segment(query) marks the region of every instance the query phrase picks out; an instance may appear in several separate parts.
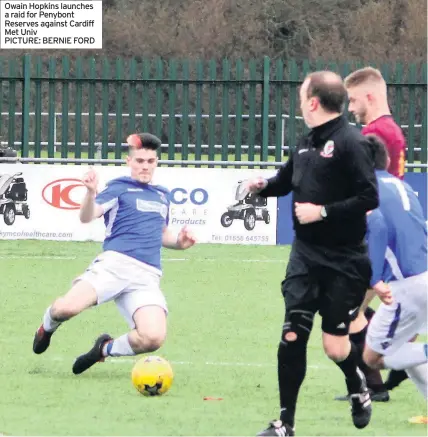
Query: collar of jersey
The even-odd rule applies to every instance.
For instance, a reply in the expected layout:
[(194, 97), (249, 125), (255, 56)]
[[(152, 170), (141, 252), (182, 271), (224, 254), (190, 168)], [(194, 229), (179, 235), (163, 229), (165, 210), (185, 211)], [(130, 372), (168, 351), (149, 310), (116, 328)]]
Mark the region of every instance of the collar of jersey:
[(384, 114), (373, 120), (369, 123), (367, 124), (369, 125), (373, 124), (380, 120), (384, 118), (387, 118), (391, 119), (393, 118), (391, 114)]
[(325, 141), (327, 141), (335, 131), (344, 126), (347, 122), (346, 118), (342, 115), (339, 116), (323, 124), (312, 129), (310, 136), (314, 147), (323, 146)]

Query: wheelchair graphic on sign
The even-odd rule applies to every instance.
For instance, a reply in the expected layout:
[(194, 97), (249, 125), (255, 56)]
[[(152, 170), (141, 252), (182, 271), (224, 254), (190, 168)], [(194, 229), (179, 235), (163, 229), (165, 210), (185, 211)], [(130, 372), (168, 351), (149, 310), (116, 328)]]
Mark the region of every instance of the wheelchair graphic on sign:
[(231, 226), (234, 220), (243, 220), (245, 229), (252, 231), (255, 227), (257, 221), (263, 221), (268, 225), (270, 222), (270, 215), (267, 206), (267, 199), (255, 193), (250, 193), (242, 189), (242, 181), (239, 181), (235, 196), (236, 203), (227, 207), (227, 211), (223, 213), (220, 220), (222, 226), (226, 228)]

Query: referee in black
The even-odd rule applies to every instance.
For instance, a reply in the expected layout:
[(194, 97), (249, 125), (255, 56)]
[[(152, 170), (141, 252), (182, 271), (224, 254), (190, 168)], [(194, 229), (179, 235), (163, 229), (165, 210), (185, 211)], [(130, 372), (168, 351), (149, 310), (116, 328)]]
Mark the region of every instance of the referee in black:
[(300, 89), (300, 106), (305, 123), (311, 130), (308, 135), (303, 137), (288, 160), (279, 170), (275, 176), (269, 179), (256, 178), (245, 182), (248, 191), (258, 193), (263, 197), (284, 196), (292, 192), (293, 200), (293, 218), (295, 234), (285, 278), (282, 282), (282, 292), (285, 299), (286, 312), (278, 352), (278, 374), (280, 398), (280, 419), (270, 423), (269, 427), (257, 435), (264, 436), (294, 436), (296, 406), (299, 390), (306, 374), (307, 346), (315, 314), (319, 311), (322, 318), (322, 333), (324, 350), (329, 358), (333, 360), (345, 375), (354, 425), (358, 428), (367, 427), (371, 417), (371, 402), (364, 375), (357, 366), (359, 353), (349, 339), (348, 333), (350, 321), (356, 316), (370, 283), (372, 271), (365, 243), (366, 223), (366, 213), (376, 208), (379, 202), (374, 168), (368, 153), (367, 140), (342, 114), (346, 98), (346, 92), (341, 77), (330, 71), (318, 71), (307, 76)]

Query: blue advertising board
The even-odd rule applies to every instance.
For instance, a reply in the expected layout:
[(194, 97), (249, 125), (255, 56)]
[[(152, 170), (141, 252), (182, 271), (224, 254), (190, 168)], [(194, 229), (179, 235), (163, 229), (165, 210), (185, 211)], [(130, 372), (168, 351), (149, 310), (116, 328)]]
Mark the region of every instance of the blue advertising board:
[[(294, 237), (291, 209), (292, 208), (291, 201), (291, 194), (278, 198), (277, 236), (277, 245), (284, 245), (291, 244)], [(417, 193), (423, 209), (426, 221), (428, 220), (427, 203), (427, 191), (428, 173), (411, 173), (407, 172), (405, 175), (405, 180), (413, 189)]]

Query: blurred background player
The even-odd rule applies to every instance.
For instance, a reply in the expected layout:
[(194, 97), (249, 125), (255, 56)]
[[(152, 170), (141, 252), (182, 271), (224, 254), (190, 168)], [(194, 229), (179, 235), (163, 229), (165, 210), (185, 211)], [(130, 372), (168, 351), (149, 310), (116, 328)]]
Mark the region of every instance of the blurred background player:
[(87, 191), (80, 209), (80, 219), (83, 224), (104, 216), (106, 230), (103, 251), (74, 283), (69, 292), (54, 301), (45, 312), (44, 318), (34, 337), (33, 350), (36, 354), (41, 354), (49, 347), (52, 335), (64, 321), (68, 320), (90, 307), (113, 300), (131, 328), (130, 332), (116, 339), (107, 334), (99, 336), (91, 350), (77, 358), (73, 366), (73, 374), (79, 374), (109, 356), (129, 356), (157, 350), (165, 341), (167, 326), (167, 307), (165, 298), (160, 288), (161, 268), (161, 246), (172, 249), (186, 249), (194, 245), (195, 239), (187, 228), (182, 228), (177, 237), (168, 228), (169, 206), (169, 191), (164, 187), (152, 184), (152, 178), (158, 162), (157, 151), (162, 143), (158, 138), (150, 134), (134, 134), (128, 137), (129, 152), (127, 163), (130, 168), (130, 176), (116, 178), (110, 181), (104, 190), (98, 194), (98, 177), (92, 168), (82, 179)]
[(350, 74), (345, 80), (345, 86), (347, 90), (349, 102), (349, 111), (354, 115), (357, 122), (365, 125), (362, 129), (363, 135), (373, 134), (379, 137), (385, 144), (390, 158), (390, 162), (387, 171), (400, 179), (404, 179), (406, 145), (406, 141), (401, 129), (396, 123), (392, 117), (388, 103), (387, 90), (387, 85), (380, 71), (371, 67), (367, 67), (356, 71)]

